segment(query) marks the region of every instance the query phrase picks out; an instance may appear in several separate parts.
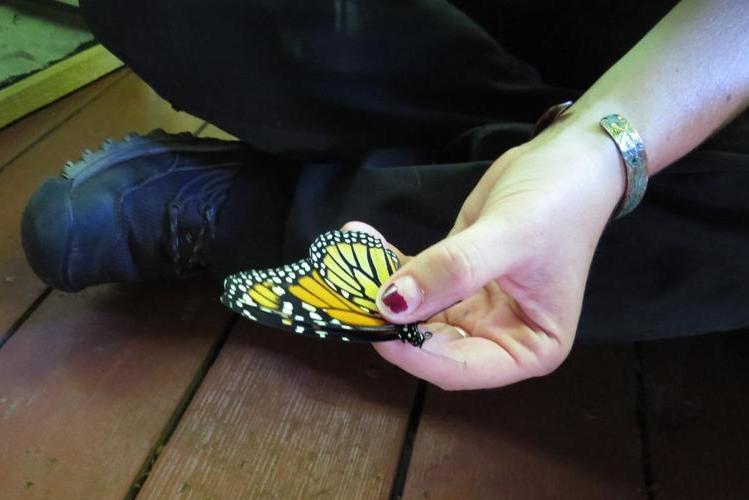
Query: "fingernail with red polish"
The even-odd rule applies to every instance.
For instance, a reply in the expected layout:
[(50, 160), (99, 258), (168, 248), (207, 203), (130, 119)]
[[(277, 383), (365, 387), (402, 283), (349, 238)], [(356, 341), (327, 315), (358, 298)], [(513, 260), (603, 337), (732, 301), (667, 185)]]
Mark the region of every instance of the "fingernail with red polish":
[(400, 313), (407, 310), (408, 306), (402, 295), (398, 292), (397, 287), (392, 283), (384, 292), (382, 296), (382, 303), (386, 306), (394, 313)]
[(415, 310), (421, 302), (423, 293), (418, 287), (413, 278), (409, 276), (403, 276), (387, 287), (382, 294), (381, 299), (381, 303), (393, 313), (398, 314)]

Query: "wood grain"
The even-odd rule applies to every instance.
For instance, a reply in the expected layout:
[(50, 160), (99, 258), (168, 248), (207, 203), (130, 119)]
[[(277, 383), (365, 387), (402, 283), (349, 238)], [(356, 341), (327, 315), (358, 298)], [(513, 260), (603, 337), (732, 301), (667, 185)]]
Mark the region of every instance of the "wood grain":
[(646, 385), (652, 410), (649, 414), (650, 457), (654, 480), (653, 489), (657, 500), (685, 500), (711, 498), (730, 499), (743, 499), (749, 497), (749, 476), (746, 471), (749, 463), (749, 401), (746, 396), (749, 385), (749, 371), (747, 363), (749, 356), (749, 332), (740, 332), (643, 344), (642, 348)]
[(388, 365), (366, 345), (332, 343), (263, 328), (241, 320), (199, 390), (144, 486), (138, 499), (175, 498), (221, 498), (234, 499), (279, 498), (371, 499), (388, 497), (405, 432), (416, 385), (413, 378)]
[(20, 241), (20, 220), (22, 211), (31, 195), (44, 178), (58, 175), (62, 165), (66, 160), (79, 158), (82, 150), (86, 148), (96, 148), (108, 137), (120, 137), (130, 131), (145, 132), (158, 127), (171, 131), (196, 130), (203, 121), (183, 113), (177, 113), (136, 76), (129, 74), (108, 88), (106, 92), (68, 120), (64, 125), (53, 130), (0, 171), (0, 197), (3, 209), (0, 219), (0, 344), (11, 326), (46, 288), (36, 277), (27, 265)]
[(51, 130), (58, 126), (97, 97), (106, 89), (120, 79), (126, 76), (129, 70), (121, 69), (71, 94), (65, 98), (54, 103), (27, 116), (22, 120), (0, 130), (0, 171), (13, 159), (31, 146)]
[(498, 499), (628, 499), (643, 498), (638, 427), (636, 422), (634, 354), (631, 346), (578, 348), (559, 370), (549, 376), (493, 391), (450, 393), (430, 388), (427, 394), (417, 434), (403, 499)]
[(218, 286), (201, 283), (176, 283), (161, 285), (120, 286), (112, 285), (93, 288), (78, 294), (53, 293), (0, 351), (0, 498), (77, 499), (120, 499), (124, 497), (226, 323), (229, 316), (216, 301)]

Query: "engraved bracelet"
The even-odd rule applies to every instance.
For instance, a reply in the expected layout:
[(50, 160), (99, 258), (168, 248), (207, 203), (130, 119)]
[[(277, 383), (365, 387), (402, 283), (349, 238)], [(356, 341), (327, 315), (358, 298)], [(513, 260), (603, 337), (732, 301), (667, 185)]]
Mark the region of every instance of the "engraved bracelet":
[[(617, 219), (633, 211), (643, 198), (646, 190), (648, 181), (647, 166), (647, 157), (644, 144), (640, 135), (625, 118), (618, 114), (613, 114), (603, 117), (599, 122), (604, 131), (609, 135), (616, 145), (624, 161), (626, 177), (626, 188), (622, 199), (618, 205), (614, 219)], [(572, 101), (567, 101), (551, 107), (540, 117), (534, 128), (532, 136), (534, 137), (555, 121), (572, 105)]]
[(643, 198), (646, 190), (648, 181), (647, 166), (647, 157), (644, 143), (640, 135), (625, 118), (618, 114), (612, 114), (602, 118), (599, 123), (612, 139), (619, 150), (624, 161), (626, 173), (626, 190), (614, 218), (617, 219), (633, 211)]

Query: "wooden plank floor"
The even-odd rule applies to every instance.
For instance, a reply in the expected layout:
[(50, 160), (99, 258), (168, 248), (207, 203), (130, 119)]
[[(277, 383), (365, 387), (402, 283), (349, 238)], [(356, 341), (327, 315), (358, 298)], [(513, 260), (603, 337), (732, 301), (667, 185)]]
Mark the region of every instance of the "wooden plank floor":
[(688, 499), (749, 497), (746, 469), (749, 464), (749, 406), (747, 402), (749, 337), (739, 333), (648, 344), (576, 348), (567, 363), (551, 376), (492, 391), (449, 393), (427, 386), (380, 360), (368, 346), (327, 343), (289, 336), (238, 320), (217, 304), (218, 283), (194, 282), (97, 286), (76, 295), (48, 290), (27, 267), (19, 241), (19, 218), (25, 202), (44, 177), (56, 174), (63, 162), (111, 137), (158, 127), (227, 138), (218, 128), (173, 109), (128, 70), (122, 70), (0, 131), (0, 479), (0, 498), (79, 499), (241, 498), (570, 499)]
[(749, 475), (746, 471), (749, 466), (749, 363), (749, 331), (721, 335), (654, 343), (642, 346), (646, 386), (649, 399), (648, 424), (655, 497), (659, 499), (707, 498), (738, 499), (749, 499)]
[(579, 350), (556, 372), (546, 378), (527, 381), (500, 390), (454, 393), (430, 389), (425, 402), (408, 477), (404, 498), (573, 498), (578, 499), (643, 498), (639, 434), (636, 418), (636, 396), (634, 352), (632, 348), (600, 347)]
[(287, 337), (243, 323), (231, 335), (145, 485), (143, 498), (174, 498), (180, 492), (189, 492), (198, 498), (306, 498), (379, 499), (388, 497), (396, 472), (401, 446), (407, 431), (409, 411), (415, 395), (416, 381), (383, 361), (368, 346), (340, 344), (329, 345), (312, 339)]

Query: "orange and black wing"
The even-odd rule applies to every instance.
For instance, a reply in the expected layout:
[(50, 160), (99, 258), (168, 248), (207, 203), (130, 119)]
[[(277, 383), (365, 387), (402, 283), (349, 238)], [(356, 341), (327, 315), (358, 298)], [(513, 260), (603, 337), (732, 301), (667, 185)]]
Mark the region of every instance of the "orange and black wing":
[(269, 326), (278, 327), (300, 334), (349, 341), (353, 340), (368, 341), (392, 340), (398, 338), (398, 325), (390, 324), (377, 315), (364, 310), (339, 294), (325, 283), (321, 276), (307, 261), (303, 260), (281, 268), (237, 273), (225, 279), (222, 302), (231, 309), (245, 317)]
[(400, 264), (395, 254), (384, 246), (381, 240), (367, 233), (355, 232), (330, 231), (318, 237), (310, 247), (310, 262), (329, 286), (358, 306), (374, 314), (378, 314), (375, 299), (379, 288), (398, 268)]
[(254, 321), (306, 335), (344, 340), (377, 341), (399, 339), (417, 345), (423, 343), (424, 338), (415, 325), (396, 325), (388, 323), (379, 314), (375, 302), (378, 289), (399, 266), (398, 259), (393, 252), (385, 248), (380, 240), (365, 233), (330, 231), (317, 238), (310, 248), (310, 258), (280, 268), (242, 272), (229, 276), (225, 281), (222, 302), (236, 312)]

